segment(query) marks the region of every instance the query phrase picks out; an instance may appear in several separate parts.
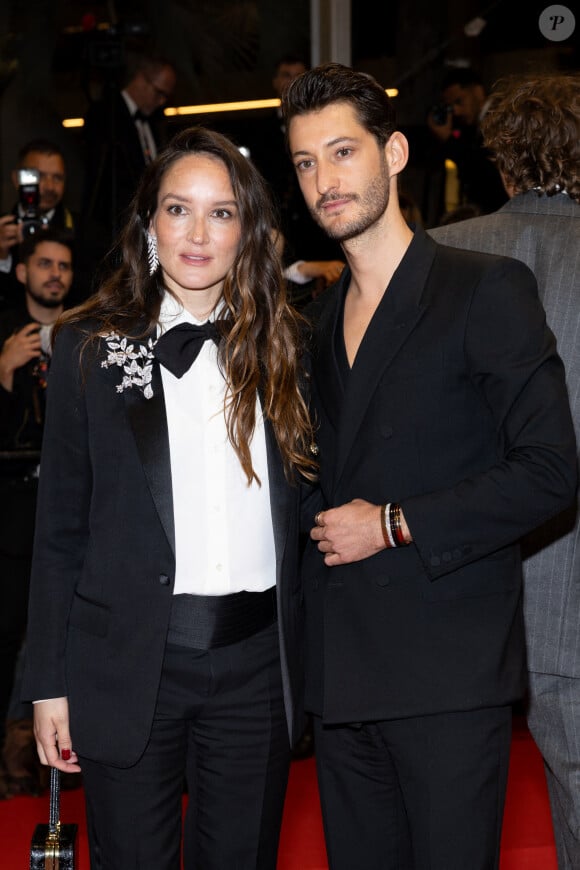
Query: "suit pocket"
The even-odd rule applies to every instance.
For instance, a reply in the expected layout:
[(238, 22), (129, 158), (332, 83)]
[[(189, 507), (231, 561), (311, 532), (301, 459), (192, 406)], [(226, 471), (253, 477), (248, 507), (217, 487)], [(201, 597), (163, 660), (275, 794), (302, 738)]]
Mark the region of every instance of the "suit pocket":
[(69, 618), (69, 624), (70, 626), (97, 637), (104, 637), (108, 634), (111, 615), (110, 609), (106, 606), (98, 602), (85, 598), (77, 593), (73, 601)]

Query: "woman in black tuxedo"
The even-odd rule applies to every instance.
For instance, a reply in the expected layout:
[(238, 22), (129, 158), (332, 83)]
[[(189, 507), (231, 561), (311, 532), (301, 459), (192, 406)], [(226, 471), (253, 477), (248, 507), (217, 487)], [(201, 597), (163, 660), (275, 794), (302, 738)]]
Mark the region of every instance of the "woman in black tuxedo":
[(313, 477), (311, 426), (299, 386), (301, 378), (299, 322), (285, 300), (280, 265), (271, 240), (272, 212), (263, 179), (228, 139), (201, 127), (182, 131), (145, 172), (119, 245), (120, 265), (94, 297), (65, 317), (55, 343), (42, 456), (29, 623), (25, 697), (35, 701), (35, 728), (41, 761), (65, 771), (83, 771), (92, 868), (179, 868), (183, 781), (187, 781), (188, 805), (184, 827), (184, 867), (208, 870), (274, 870), (291, 746), (302, 730), (301, 593), (298, 579), (299, 479)]

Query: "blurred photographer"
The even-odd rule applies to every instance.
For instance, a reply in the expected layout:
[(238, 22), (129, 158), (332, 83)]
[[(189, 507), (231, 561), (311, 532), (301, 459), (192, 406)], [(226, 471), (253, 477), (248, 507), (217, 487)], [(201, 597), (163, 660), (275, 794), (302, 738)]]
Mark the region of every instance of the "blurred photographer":
[(86, 112), (84, 128), (85, 168), (82, 215), (86, 234), (91, 235), (94, 246), (93, 255), (97, 260), (107, 252), (119, 229), (123, 226), (131, 200), (146, 166), (153, 160), (166, 142), (168, 133), (163, 109), (171, 99), (176, 86), (177, 74), (173, 64), (164, 56), (136, 51), (127, 53), (127, 62), (123, 70), (124, 84), (122, 88), (105, 88), (101, 98), (90, 103)]
[(5, 309), (17, 303), (21, 298), (21, 290), (14, 268), (19, 259), (19, 246), (25, 236), (51, 227), (74, 235), (77, 219), (63, 202), (66, 178), (64, 155), (59, 146), (47, 140), (35, 139), (26, 144), (19, 152), (17, 165), (11, 175), (14, 186), (18, 194), (18, 200), (10, 213), (0, 217), (0, 309)]
[(0, 798), (15, 794), (38, 794), (42, 787), (33, 738), (31, 708), (18, 705), (8, 714), (15, 667), (25, 628), (40, 449), (44, 426), (45, 395), (51, 356), (51, 333), (54, 324), (64, 309), (73, 279), (71, 246), (67, 236), (51, 227), (29, 236), (21, 243), (21, 261), (16, 264), (14, 272), (22, 290), (19, 304), (0, 313), (0, 577), (2, 604), (0, 619), (0, 747), (4, 741), (0, 775)]
[(448, 72), (441, 85), (441, 103), (433, 107), (427, 116), (427, 124), (434, 138), (441, 146), (442, 159), (450, 159), (456, 164), (459, 178), (459, 206), (476, 206), (482, 215), (495, 211), (508, 200), (498, 171), (484, 145), (480, 128), (480, 123), (487, 109), (488, 100), (482, 80), (474, 70), (467, 68), (454, 68)]

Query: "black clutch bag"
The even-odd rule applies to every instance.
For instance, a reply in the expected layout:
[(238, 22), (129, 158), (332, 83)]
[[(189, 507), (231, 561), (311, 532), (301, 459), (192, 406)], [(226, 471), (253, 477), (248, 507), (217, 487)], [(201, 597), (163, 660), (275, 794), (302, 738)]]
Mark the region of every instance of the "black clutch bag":
[(49, 824), (40, 824), (36, 826), (31, 842), (30, 857), (30, 870), (76, 870), (76, 847), (78, 826), (74, 824), (61, 825), (60, 818), (60, 771), (56, 768), (51, 768), (50, 787), (50, 801)]

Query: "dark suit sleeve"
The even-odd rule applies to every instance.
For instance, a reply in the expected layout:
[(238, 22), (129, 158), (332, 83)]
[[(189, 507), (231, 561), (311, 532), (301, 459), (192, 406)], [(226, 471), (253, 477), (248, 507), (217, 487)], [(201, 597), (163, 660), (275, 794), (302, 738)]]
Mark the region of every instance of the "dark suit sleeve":
[(47, 410), (41, 457), (27, 637), (26, 672), (22, 697), (28, 700), (65, 696), (67, 692), (64, 664), (64, 656), (67, 622), (74, 591), (83, 565), (88, 539), (91, 475), (82, 369), (78, 358), (83, 336), (74, 328), (66, 326), (56, 339), (47, 392)]
[(491, 467), (470, 477), (450, 482), (448, 488), (405, 499), (402, 503), (403, 511), (428, 575), (433, 579), (510, 544), (569, 505), (574, 496), (577, 478), (575, 438), (565, 383), (564, 368), (538, 296), (535, 278), (528, 267), (514, 260), (500, 259), (492, 268), (486, 270), (473, 296), (465, 328), (464, 351), (470, 381), (488, 405), (496, 427), (497, 459)]

